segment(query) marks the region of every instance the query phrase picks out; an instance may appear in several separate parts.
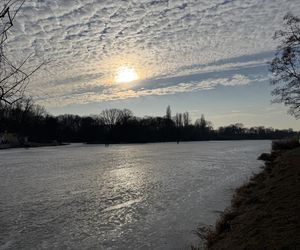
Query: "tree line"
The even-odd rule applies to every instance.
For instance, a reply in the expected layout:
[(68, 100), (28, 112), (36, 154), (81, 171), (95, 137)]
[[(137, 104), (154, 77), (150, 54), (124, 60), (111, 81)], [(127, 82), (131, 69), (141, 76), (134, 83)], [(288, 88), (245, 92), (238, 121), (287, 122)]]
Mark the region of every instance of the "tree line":
[(0, 133), (14, 133), (20, 138), (27, 137), (30, 142), (75, 142), (98, 143), (133, 143), (156, 142), (170, 142), (208, 140), (232, 140), (255, 139), (277, 139), (300, 135), (291, 129), (283, 130), (262, 127), (264, 126), (247, 128), (240, 123), (232, 124), (228, 126), (221, 127), (214, 129), (211, 122), (207, 121), (203, 115), (193, 123), (192, 123), (188, 112), (172, 115), (170, 106), (167, 106), (166, 115), (162, 117), (150, 117), (152, 116), (138, 117), (134, 116), (133, 112), (127, 109), (108, 109), (104, 110), (97, 115), (87, 116), (81, 116), (68, 114), (55, 116), (48, 114), (46, 110), (42, 107), (33, 103), (31, 99), (24, 99), (11, 105), (0, 105)]

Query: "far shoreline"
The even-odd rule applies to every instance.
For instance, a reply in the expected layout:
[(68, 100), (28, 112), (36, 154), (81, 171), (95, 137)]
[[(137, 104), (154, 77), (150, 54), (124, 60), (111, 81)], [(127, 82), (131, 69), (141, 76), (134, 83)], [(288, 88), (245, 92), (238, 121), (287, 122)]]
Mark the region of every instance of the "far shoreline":
[(174, 141), (156, 141), (138, 142), (106, 142), (108, 143), (102, 142), (71, 142), (71, 144), (74, 143), (80, 143), (88, 145), (114, 145), (133, 144), (142, 144), (161, 143), (175, 143), (177, 144), (191, 142), (218, 142), (237, 141), (271, 141), (275, 139), (268, 139), (264, 138), (260, 139), (246, 139), (242, 138), (244, 139), (222, 139), (212, 140), (214, 139), (206, 140), (194, 140), (178, 141), (180, 142)]
[(63, 146), (70, 145), (70, 143), (39, 143), (31, 142), (25, 145), (20, 145), (4, 144), (0, 144), (0, 150), (18, 149), (19, 148), (27, 149), (32, 148), (46, 147)]
[(116, 142), (112, 143), (96, 142), (77, 142), (49, 143), (43, 143), (31, 142), (25, 145), (2, 144), (0, 144), (0, 150), (18, 149), (19, 148), (27, 149), (32, 148), (47, 147), (66, 146), (74, 144), (91, 145), (99, 146), (103, 146), (107, 147), (115, 145), (138, 145), (149, 144), (166, 143), (171, 144), (171, 143), (180, 145), (182, 143), (204, 142), (223, 142), (244, 141), (272, 141), (272, 139), (227, 139), (223, 140), (202, 140), (180, 141), (179, 142), (173, 141), (160, 141), (138, 142)]

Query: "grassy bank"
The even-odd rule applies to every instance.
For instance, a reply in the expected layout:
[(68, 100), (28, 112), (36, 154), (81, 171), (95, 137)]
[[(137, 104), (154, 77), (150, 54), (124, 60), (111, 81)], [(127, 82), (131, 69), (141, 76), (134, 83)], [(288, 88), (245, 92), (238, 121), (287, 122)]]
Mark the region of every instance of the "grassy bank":
[(233, 250), (237, 249), (250, 250), (276, 250), (293, 250), (300, 249), (300, 149), (298, 141), (295, 140), (291, 141), (285, 141), (273, 142), (271, 154), (262, 154), (260, 158), (266, 162), (262, 172), (252, 177), (248, 183), (237, 189), (232, 200), (231, 206), (222, 214), (214, 227), (201, 227), (196, 232), (206, 243), (206, 249), (213, 250)]

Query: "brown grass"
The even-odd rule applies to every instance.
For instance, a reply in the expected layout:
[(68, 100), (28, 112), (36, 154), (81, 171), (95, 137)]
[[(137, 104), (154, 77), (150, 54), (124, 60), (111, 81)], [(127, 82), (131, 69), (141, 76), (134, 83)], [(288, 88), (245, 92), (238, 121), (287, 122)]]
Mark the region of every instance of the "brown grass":
[[(300, 209), (300, 153), (299, 142), (289, 140), (282, 142), (276, 141), (271, 155), (267, 157), (266, 163), (262, 172), (253, 176), (249, 182), (238, 188), (236, 190), (232, 200), (231, 207), (222, 214), (217, 221), (215, 227), (200, 227), (196, 230), (196, 234), (204, 241), (206, 249), (212, 250), (231, 249), (236, 250), (243, 249), (248, 250), (257, 249), (270, 250), (268, 249), (289, 250), (300, 249), (300, 216), (298, 216)], [(284, 151), (277, 151), (280, 147)], [(193, 247), (194, 250), (201, 249)], [(291, 148), (295, 150), (286, 150)]]

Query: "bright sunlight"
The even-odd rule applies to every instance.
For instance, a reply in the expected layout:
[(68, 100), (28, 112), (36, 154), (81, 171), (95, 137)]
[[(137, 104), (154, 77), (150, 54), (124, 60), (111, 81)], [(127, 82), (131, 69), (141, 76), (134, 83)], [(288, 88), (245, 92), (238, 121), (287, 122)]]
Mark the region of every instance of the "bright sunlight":
[(134, 68), (126, 67), (120, 67), (117, 72), (115, 77), (115, 81), (118, 83), (125, 83), (137, 80), (139, 79), (139, 77), (137, 73)]

